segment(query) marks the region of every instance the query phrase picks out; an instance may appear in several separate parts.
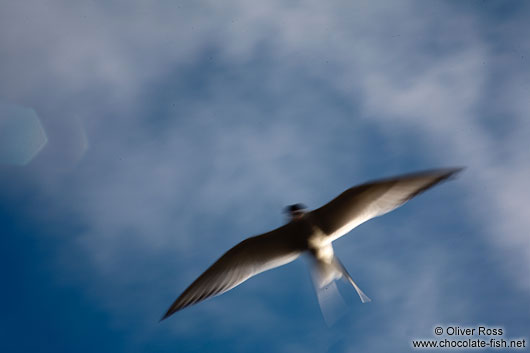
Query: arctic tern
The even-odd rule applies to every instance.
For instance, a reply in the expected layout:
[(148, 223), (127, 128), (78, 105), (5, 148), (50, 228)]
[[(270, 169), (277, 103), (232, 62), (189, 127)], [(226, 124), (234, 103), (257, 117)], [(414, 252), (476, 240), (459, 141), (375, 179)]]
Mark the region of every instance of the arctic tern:
[(171, 305), (161, 320), (164, 320), (179, 310), (230, 290), (250, 278), (262, 272), (290, 263), (304, 253), (308, 254), (313, 264), (312, 270), (315, 287), (321, 306), (325, 305), (321, 300), (322, 290), (341, 277), (346, 280), (353, 286), (363, 303), (371, 301), (357, 285), (343, 265), (334, 254), (332, 242), (366, 221), (390, 212), (422, 192), (460, 172), (464, 168), (446, 168), (413, 173), (369, 182), (350, 188), (320, 208), (307, 212), (302, 204), (295, 204), (285, 208), (290, 217), (290, 222), (272, 231), (245, 239), (224, 254), (189, 286)]

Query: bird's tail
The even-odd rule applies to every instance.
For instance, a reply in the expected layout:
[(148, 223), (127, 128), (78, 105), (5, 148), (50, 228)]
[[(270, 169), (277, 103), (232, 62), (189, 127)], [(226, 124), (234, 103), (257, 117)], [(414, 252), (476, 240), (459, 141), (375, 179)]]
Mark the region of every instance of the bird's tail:
[(311, 269), (312, 277), (315, 290), (324, 319), (327, 325), (332, 325), (345, 311), (346, 305), (336, 285), (335, 281), (340, 278), (348, 281), (355, 289), (363, 303), (372, 301), (357, 285), (353, 280), (345, 268), (335, 255), (331, 263), (320, 261), (315, 258), (313, 260), (313, 265)]
[(354, 288), (359, 296), (362, 303), (366, 303), (371, 302), (371, 300), (359, 287), (352, 278), (344, 266), (336, 256), (335, 255), (334, 260), (335, 266), (341, 273), (344, 279), (348, 281)]

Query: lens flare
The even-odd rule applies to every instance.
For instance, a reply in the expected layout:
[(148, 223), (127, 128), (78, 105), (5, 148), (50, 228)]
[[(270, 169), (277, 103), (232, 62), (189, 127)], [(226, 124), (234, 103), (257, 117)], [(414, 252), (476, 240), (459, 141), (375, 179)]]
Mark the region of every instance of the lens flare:
[(47, 142), (47, 138), (46, 133), (36, 113), (33, 109), (12, 104), (0, 103), (0, 163), (5, 164), (25, 166), (43, 149)]

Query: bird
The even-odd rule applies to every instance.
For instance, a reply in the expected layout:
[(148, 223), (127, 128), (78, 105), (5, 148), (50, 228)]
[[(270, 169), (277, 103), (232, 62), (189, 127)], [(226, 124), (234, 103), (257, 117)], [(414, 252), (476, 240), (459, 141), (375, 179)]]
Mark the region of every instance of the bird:
[(321, 296), (328, 287), (338, 279), (342, 278), (351, 284), (364, 304), (371, 300), (359, 287), (334, 253), (332, 242), (366, 221), (385, 214), (397, 208), (419, 194), (436, 185), (457, 175), (464, 168), (443, 168), (411, 173), (367, 182), (350, 188), (319, 208), (309, 211), (301, 202), (285, 207), (284, 212), (288, 214), (289, 220), (286, 224), (266, 233), (245, 239), (226, 252), (179, 295), (159, 321), (164, 320), (178, 311), (230, 290), (256, 275), (263, 272), (292, 262), (303, 254), (308, 254), (311, 260), (314, 285), (322, 308)]

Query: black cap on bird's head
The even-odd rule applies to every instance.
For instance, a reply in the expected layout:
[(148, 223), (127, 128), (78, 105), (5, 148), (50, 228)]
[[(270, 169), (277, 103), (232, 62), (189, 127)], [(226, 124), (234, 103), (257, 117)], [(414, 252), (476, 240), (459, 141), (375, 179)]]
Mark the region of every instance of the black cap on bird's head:
[(284, 213), (285, 213), (291, 217), (291, 219), (296, 219), (302, 216), (307, 208), (306, 206), (300, 203), (290, 205), (284, 208)]

